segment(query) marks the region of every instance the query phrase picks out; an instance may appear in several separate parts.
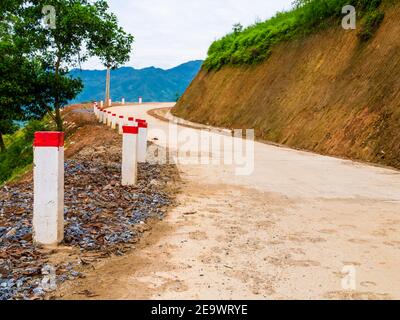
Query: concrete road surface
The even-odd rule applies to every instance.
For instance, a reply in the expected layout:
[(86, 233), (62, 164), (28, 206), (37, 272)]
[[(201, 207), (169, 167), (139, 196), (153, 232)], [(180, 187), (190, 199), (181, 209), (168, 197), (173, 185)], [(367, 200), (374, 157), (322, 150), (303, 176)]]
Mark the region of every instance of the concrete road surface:
[[(185, 156), (178, 165), (183, 181), (182, 193), (178, 198), (180, 205), (169, 213), (166, 220), (155, 226), (151, 233), (133, 253), (121, 258), (112, 258), (80, 281), (62, 289), (65, 298), (82, 299), (73, 292), (86, 289), (98, 295), (95, 299), (396, 299), (400, 297), (400, 173), (397, 171), (260, 143), (254, 143), (254, 171), (249, 175), (237, 175), (238, 166), (220, 163), (208, 164), (185, 163)], [(149, 123), (149, 139), (164, 147), (168, 140), (169, 124), (148, 115), (148, 110), (172, 106), (172, 104), (145, 104), (112, 108), (116, 114), (147, 119)], [(205, 142), (199, 130), (180, 126), (177, 140), (170, 144), (171, 149), (178, 148), (193, 160), (198, 155), (213, 153), (208, 147), (198, 149), (194, 136)], [(226, 147), (218, 146), (213, 149), (221, 161)], [(225, 137), (216, 133), (221, 140)]]

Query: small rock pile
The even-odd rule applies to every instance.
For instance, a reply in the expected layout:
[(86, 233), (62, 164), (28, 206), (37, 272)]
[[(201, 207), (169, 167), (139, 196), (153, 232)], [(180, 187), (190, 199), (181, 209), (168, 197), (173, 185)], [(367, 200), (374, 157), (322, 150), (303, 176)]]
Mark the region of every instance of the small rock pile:
[[(65, 162), (65, 237), (63, 245), (78, 248), (83, 255), (88, 252), (100, 252), (104, 257), (112, 254), (121, 255), (131, 249), (143, 230), (142, 226), (150, 218), (162, 219), (168, 208), (173, 202), (174, 193), (170, 186), (177, 175), (175, 166), (169, 165), (139, 164), (138, 185), (134, 187), (123, 187), (120, 183), (121, 161), (121, 149), (111, 145), (85, 148), (72, 158)], [(48, 262), (50, 253), (35, 245), (32, 240), (32, 207), (33, 203), (32, 182), (2, 187), (0, 193), (0, 300), (11, 299), (28, 299), (42, 297), (44, 292), (40, 286), (43, 268)], [(64, 263), (56, 266), (57, 281), (61, 282), (83, 276), (74, 270), (74, 266), (70, 263)]]

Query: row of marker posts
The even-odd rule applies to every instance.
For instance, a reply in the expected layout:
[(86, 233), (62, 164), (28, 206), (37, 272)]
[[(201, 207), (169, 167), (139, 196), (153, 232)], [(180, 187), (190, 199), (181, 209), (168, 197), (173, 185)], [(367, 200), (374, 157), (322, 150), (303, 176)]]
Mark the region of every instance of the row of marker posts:
[[(64, 132), (35, 132), (33, 147), (34, 149), (34, 204), (33, 221), (34, 241), (39, 244), (53, 246), (61, 243), (64, 237)], [(99, 123), (103, 123), (108, 125), (115, 130), (118, 126), (119, 133), (123, 135), (122, 158), (122, 167), (121, 178), (123, 186), (132, 186), (137, 184), (137, 175), (138, 163), (145, 163), (147, 152), (147, 135), (148, 125), (145, 120), (131, 118), (125, 119), (124, 117), (103, 109), (104, 103), (100, 101), (100, 104), (95, 103), (93, 107), (94, 111)]]
[(114, 130), (118, 128), (118, 132), (123, 135), (122, 180), (122, 185), (135, 185), (137, 181), (137, 163), (146, 163), (147, 147), (147, 135), (148, 125), (145, 120), (138, 119), (136, 120), (132, 117), (125, 118), (124, 116), (120, 116), (115, 113), (98, 107), (97, 102), (94, 106), (94, 112), (100, 123), (106, 124)]

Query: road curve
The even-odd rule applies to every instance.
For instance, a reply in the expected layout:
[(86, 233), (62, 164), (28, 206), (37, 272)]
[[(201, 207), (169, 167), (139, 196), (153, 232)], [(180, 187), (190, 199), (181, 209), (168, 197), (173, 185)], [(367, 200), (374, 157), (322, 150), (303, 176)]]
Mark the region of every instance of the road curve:
[[(183, 181), (182, 193), (178, 198), (180, 205), (169, 213), (165, 221), (154, 227), (151, 234), (133, 253), (121, 258), (112, 258), (80, 281), (62, 289), (64, 299), (82, 299), (73, 292), (86, 289), (97, 294), (96, 299), (383, 299), (400, 299), (400, 275), (398, 271), (400, 263), (400, 171), (259, 143), (254, 144), (254, 172), (246, 176), (235, 175), (237, 166), (217, 164), (206, 165), (178, 163)], [(168, 123), (149, 116), (147, 112), (152, 109), (172, 106), (172, 104), (145, 104), (112, 108), (114, 112), (121, 115), (147, 119), (149, 123), (149, 138), (158, 144), (165, 146), (167, 142)], [(179, 132), (185, 130), (183, 136), (198, 135), (198, 129), (180, 127)], [(195, 145), (186, 141), (185, 148), (190, 150)], [(172, 148), (182, 147), (179, 141), (172, 144)], [(204, 154), (210, 149), (197, 151)]]

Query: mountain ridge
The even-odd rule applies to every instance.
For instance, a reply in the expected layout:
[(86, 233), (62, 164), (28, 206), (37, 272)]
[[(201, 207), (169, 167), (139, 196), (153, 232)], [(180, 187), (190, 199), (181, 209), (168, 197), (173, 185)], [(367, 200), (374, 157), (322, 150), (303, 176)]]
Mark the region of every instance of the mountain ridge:
[[(162, 102), (166, 102), (175, 101), (178, 96), (182, 95), (199, 71), (203, 62), (202, 60), (193, 60), (168, 69), (164, 69), (152, 66), (140, 69), (132, 67), (122, 67), (111, 71), (111, 99), (114, 101), (119, 101), (124, 97), (126, 101), (137, 101), (138, 97), (142, 95), (144, 103), (153, 101)], [(70, 103), (78, 103), (98, 100), (104, 100), (105, 92), (106, 70), (90, 70), (72, 69), (70, 75), (75, 78), (80, 77), (84, 84), (84, 90)]]

